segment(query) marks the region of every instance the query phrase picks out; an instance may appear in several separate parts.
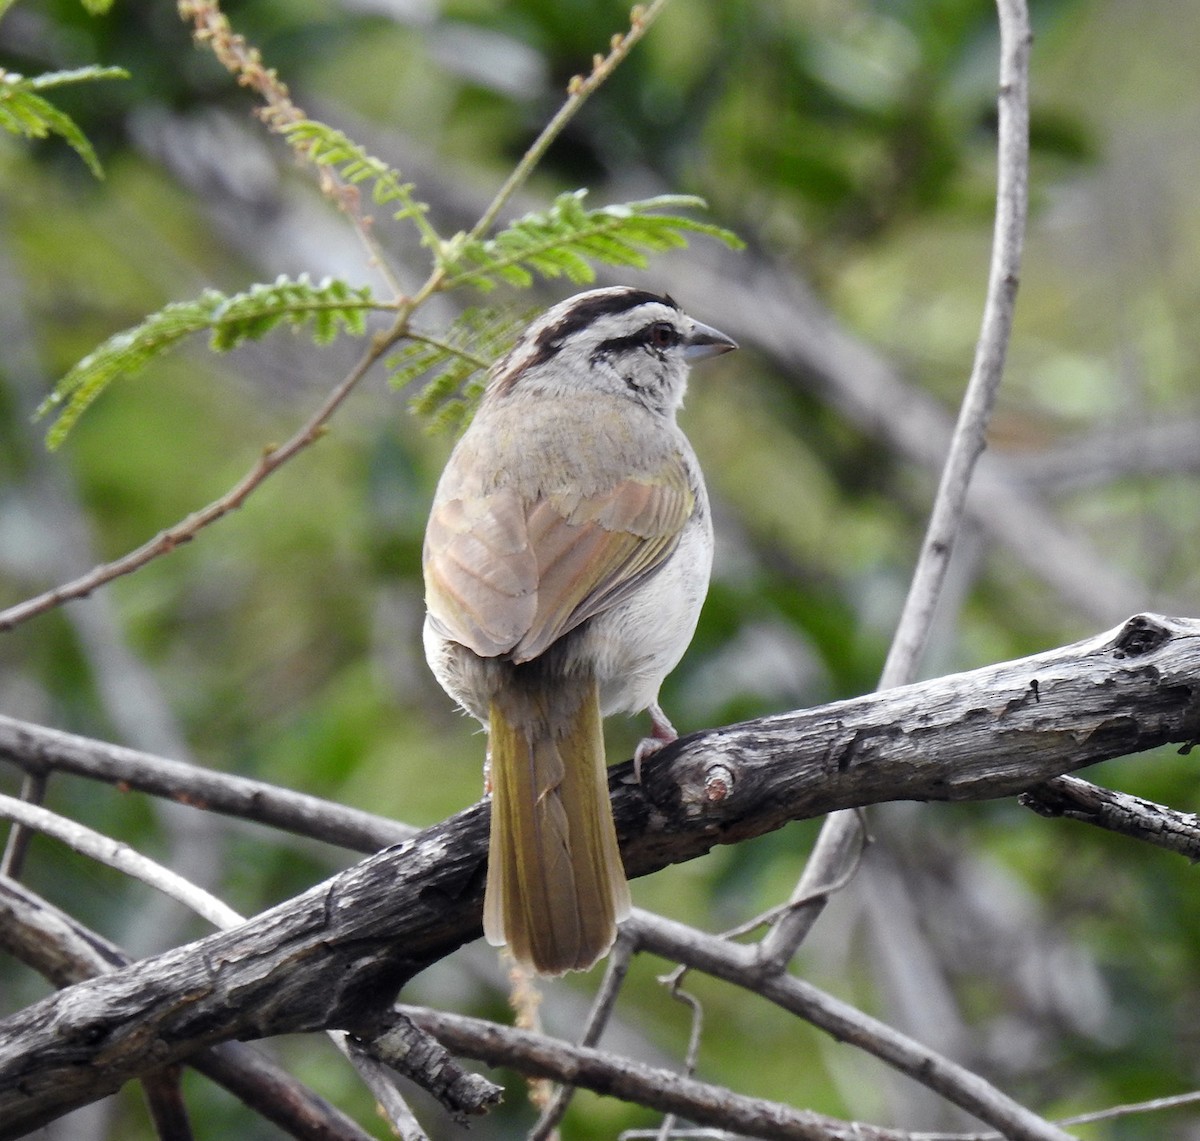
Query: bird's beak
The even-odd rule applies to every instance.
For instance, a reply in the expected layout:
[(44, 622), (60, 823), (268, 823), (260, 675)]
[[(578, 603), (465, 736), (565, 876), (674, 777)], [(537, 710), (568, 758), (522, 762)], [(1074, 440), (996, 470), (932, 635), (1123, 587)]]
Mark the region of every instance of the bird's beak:
[(735, 349), (739, 346), (734, 340), (716, 329), (699, 322), (693, 322), (693, 328), (686, 341), (684, 354), (689, 363), (709, 358)]

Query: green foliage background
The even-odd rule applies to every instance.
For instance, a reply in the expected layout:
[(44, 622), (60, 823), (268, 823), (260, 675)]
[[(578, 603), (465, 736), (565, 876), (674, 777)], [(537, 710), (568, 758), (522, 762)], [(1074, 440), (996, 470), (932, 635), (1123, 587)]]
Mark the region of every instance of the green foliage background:
[[(290, 329), (218, 357), (196, 343), (104, 393), (52, 458), (30, 416), (58, 379), (104, 339), (165, 305), (302, 273), (368, 281), (354, 238), (210, 56), (195, 50), (169, 5), (125, 1), (100, 18), (65, 0), (27, 1), (0, 20), (0, 66), (27, 75), (94, 64), (125, 69), (130, 78), (45, 92), (89, 138), (107, 177), (98, 183), (63, 138), (0, 138), (0, 605), (17, 601), (142, 541), (226, 489), (267, 445), (289, 435), (354, 358), (344, 338), (321, 350)], [(88, 600), (0, 636), (0, 711), (275, 781), (425, 825), (478, 798), (483, 742), (430, 679), (421, 656), (419, 557), (425, 512), (450, 440), (427, 433), (379, 369), (320, 441), (198, 541)], [(976, 0), (678, 0), (554, 147), (529, 190), (531, 208), (585, 185), (592, 205), (671, 192), (706, 197), (710, 219), (749, 240), (745, 258), (808, 282), (836, 317), (952, 411), (970, 367), (990, 244), (996, 34), (991, 6)], [(1194, 870), (1175, 857), (997, 804), (880, 812), (884, 864), (913, 884), (914, 913), (889, 915), (854, 891), (835, 903), (800, 965), (808, 977), (945, 1047), (1048, 1115), (1181, 1092), (1199, 1085), (1200, 946)], [(1069, 442), (1194, 421), (1200, 342), (1200, 143), (1195, 4), (1041, 0), (1035, 16), (1033, 211), (1017, 326), (992, 444), (1029, 462)], [(718, 572), (693, 649), (664, 692), (664, 704), (684, 730), (859, 693), (874, 686), (912, 565), (933, 483), (759, 344), (696, 374), (685, 419), (720, 509)], [(381, 7), (247, 0), (226, 9), (307, 107), (396, 163), (445, 234), (466, 226), (559, 103), (565, 84), (626, 23), (623, 5), (577, 0), (462, 1)], [(708, 1016), (699, 1076), (838, 1115), (932, 1129), (948, 1123), (864, 1060), (738, 993), (695, 979)], [(1199, 612), (1197, 459), (1099, 472), (1100, 445), (1048, 487), (1059, 514), (1155, 604)], [(254, 912), (343, 866), (350, 856), (64, 780), (52, 785), (50, 805), (193, 872), (237, 908)], [(1125, 617), (1071, 605), (978, 530), (968, 535), (926, 672), (968, 668), (1079, 638)], [(636, 903), (715, 930), (786, 898), (816, 828), (808, 823), (635, 884)], [(137, 953), (200, 929), (104, 871), (36, 841), (27, 876), (33, 887)], [(492, 953), (476, 945), (417, 982), (408, 998), (505, 1017), (503, 988)], [(642, 961), (621, 1015), (641, 1057), (678, 1059), (688, 1038), (688, 1014), (654, 984), (655, 964)], [(1168, 755), (1111, 763), (1096, 778), (1186, 810), (1196, 801), (1195, 759)], [(738, 334), (686, 259), (709, 252), (702, 239), (621, 279), (670, 289), (699, 318)], [(384, 1136), (356, 1082), (318, 1041), (278, 1044), (301, 1074)], [(903, 1003), (882, 949), (890, 937), (958, 1002), (953, 1026), (934, 1000)], [(275, 1135), (192, 1077), (199, 1137)], [(608, 1137), (652, 1116), (585, 1095), (567, 1120), (569, 1137)], [(1198, 1111), (1081, 1129), (1088, 1138), (1195, 1138)], [(149, 1137), (139, 1097), (128, 1089), (94, 1121), (94, 1136)], [(547, 1027), (571, 1030), (594, 979), (548, 986)], [(46, 993), (40, 979), (0, 961), (0, 1014)], [(473, 1136), (506, 1137), (532, 1119), (513, 1082), (507, 1106)], [(422, 279), (426, 253), (389, 235), (400, 264)], [(613, 722), (610, 754), (628, 756), (639, 726)], [(1029, 934), (985, 953), (991, 923)], [(438, 1138), (459, 1133), (433, 1110), (424, 1119)], [(527, 305), (528, 295), (494, 291), (485, 303)], [(0, 764), (0, 790), (19, 782)]]

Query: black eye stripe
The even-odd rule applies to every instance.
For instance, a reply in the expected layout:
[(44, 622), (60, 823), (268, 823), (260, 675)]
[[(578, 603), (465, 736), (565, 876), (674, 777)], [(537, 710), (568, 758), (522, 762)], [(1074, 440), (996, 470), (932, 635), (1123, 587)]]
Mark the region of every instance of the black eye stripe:
[(677, 329), (668, 322), (659, 321), (650, 323), (633, 333), (601, 342), (594, 351), (593, 358), (621, 353), (635, 348), (649, 348), (662, 351), (679, 343), (680, 335)]

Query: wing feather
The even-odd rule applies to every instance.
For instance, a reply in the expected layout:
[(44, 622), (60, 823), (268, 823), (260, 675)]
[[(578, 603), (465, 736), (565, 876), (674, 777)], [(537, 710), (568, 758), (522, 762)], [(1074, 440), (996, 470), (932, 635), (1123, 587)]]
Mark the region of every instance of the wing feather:
[(507, 656), (518, 662), (536, 658), (563, 635), (614, 604), (661, 566), (676, 546), (683, 527), (696, 505), (682, 457), (675, 456), (649, 476), (624, 480), (601, 492), (586, 495), (573, 488), (524, 502), (511, 487), (482, 496), (453, 498), (436, 504), (427, 533), (424, 557), (429, 611), (443, 633), (483, 656)]
[(448, 499), (434, 504), (426, 534), (423, 558), (428, 612), (442, 633), (486, 658), (507, 653), (528, 629), (537, 606), (537, 562), (527, 539), (524, 507), (518, 495), (510, 489), (504, 489), (483, 497)]

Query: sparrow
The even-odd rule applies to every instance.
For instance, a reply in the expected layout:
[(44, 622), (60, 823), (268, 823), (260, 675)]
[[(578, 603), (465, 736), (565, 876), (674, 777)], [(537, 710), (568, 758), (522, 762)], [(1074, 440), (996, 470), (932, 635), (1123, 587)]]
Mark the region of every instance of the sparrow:
[(659, 688), (692, 639), (710, 577), (714, 533), (699, 461), (676, 421), (692, 363), (737, 348), (732, 338), (686, 315), (670, 297), (627, 286), (587, 291), (560, 303), (535, 320), (493, 368), (474, 418), (453, 449), (436, 489), (422, 551), (427, 611), (423, 634), (425, 654), (438, 683), (487, 729), (492, 812), (483, 923), (487, 940), (539, 975), (589, 968), (609, 950), (631, 905), (609, 800), (602, 718), (613, 713), (650, 711), (652, 731), (636, 750), (638, 761), (677, 735), (658, 703)]

